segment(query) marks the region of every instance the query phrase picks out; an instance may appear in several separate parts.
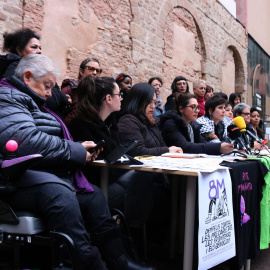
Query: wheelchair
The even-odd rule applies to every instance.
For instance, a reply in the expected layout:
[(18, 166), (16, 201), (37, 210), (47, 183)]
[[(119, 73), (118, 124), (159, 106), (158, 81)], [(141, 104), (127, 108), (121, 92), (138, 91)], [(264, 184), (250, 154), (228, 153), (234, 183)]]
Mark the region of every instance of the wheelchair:
[[(34, 213), (23, 211), (14, 211), (2, 198), (4, 193), (6, 195), (16, 189), (13, 185), (0, 185), (0, 269), (4, 270), (25, 269), (51, 269), (55, 270), (62, 269), (78, 269), (78, 262), (76, 262), (75, 249), (73, 241), (69, 236), (63, 233), (49, 230), (46, 227), (41, 217)], [(7, 150), (11, 152), (8, 159), (3, 161), (1, 169), (1, 180), (10, 183), (23, 173), (28, 169), (33, 166), (43, 157), (39, 154), (16, 158), (12, 153), (16, 148), (8, 147), (9, 140), (6, 146)]]

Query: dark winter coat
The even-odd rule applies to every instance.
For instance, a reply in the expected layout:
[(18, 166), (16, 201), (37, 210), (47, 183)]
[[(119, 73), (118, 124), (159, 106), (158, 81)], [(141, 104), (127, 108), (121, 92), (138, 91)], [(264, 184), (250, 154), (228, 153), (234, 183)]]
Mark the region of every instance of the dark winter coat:
[(114, 149), (119, 145), (120, 141), (118, 135), (118, 130), (116, 120), (113, 114), (105, 120), (108, 120), (105, 122), (100, 119), (97, 120), (96, 123), (92, 123), (86, 122), (77, 118), (74, 119), (69, 123), (68, 128), (75, 142), (76, 141), (93, 141), (96, 143), (101, 140), (105, 140), (105, 144), (103, 147), (103, 151), (99, 153), (103, 157), (110, 153)]
[(57, 120), (50, 114), (41, 111), (39, 107), (45, 103), (45, 100), (37, 94), (16, 77), (13, 76), (6, 80), (16, 89), (2, 85), (0, 88), (1, 95), (0, 102), (0, 163), (7, 157), (8, 153), (5, 147), (6, 142), (11, 139), (17, 141), (19, 147), (15, 152), (16, 157), (19, 157), (34, 154), (41, 154), (43, 157), (39, 164), (39, 169), (52, 173), (62, 178), (67, 174), (71, 174), (72, 169), (74, 169), (85, 164), (86, 152), (83, 146), (79, 143), (62, 139), (62, 131), (61, 126)]
[(191, 139), (189, 134), (188, 127), (182, 118), (178, 114), (173, 111), (169, 111), (162, 115), (160, 119), (161, 132), (164, 140), (167, 145), (172, 145), (177, 146), (182, 148), (184, 153), (202, 153), (214, 155), (220, 155), (220, 143), (209, 143), (204, 139), (200, 133), (200, 126), (197, 122), (192, 122), (191, 125), (194, 135), (194, 143), (191, 142)]
[(15, 74), (14, 73), (14, 72), (19, 62), (22, 58), (22, 57), (18, 55), (13, 53), (11, 53), (4, 55), (0, 55), (0, 79), (9, 77)]
[[(63, 92), (61, 92), (59, 87), (56, 82), (56, 84), (52, 89), (52, 96), (46, 100), (46, 106), (58, 115), (63, 119), (67, 112), (68, 108), (68, 100), (66, 96)], [(9, 54), (0, 56), (0, 79), (5, 78), (7, 78), (15, 74), (15, 70), (17, 66), (22, 58), (22, 57), (16, 54), (10, 53)]]
[(165, 105), (165, 111), (174, 110), (175, 106), (174, 97), (172, 93), (171, 96), (170, 94), (167, 98), (167, 101)]
[(120, 140), (133, 140), (138, 142), (129, 152), (130, 156), (151, 155), (158, 156), (164, 153), (169, 152), (169, 148), (166, 145), (161, 135), (160, 131), (156, 125), (152, 126), (149, 124), (147, 119), (142, 115), (138, 117), (130, 114), (126, 114), (120, 118), (118, 124), (119, 134)]

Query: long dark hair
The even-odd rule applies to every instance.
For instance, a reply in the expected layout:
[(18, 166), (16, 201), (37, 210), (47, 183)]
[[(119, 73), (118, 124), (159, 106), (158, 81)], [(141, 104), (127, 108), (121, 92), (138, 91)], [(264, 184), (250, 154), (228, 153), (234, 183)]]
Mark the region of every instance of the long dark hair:
[(137, 116), (144, 114), (146, 108), (153, 98), (153, 97), (155, 93), (155, 88), (149, 84), (147, 83), (136, 83), (131, 89), (124, 102), (121, 112), (122, 116), (124, 114), (131, 114)]
[(241, 102), (241, 95), (238, 93), (231, 93), (229, 97), (229, 100), (232, 104), (234, 108), (235, 104), (234, 106), (234, 101), (238, 96), (240, 99), (240, 104)]
[(195, 100), (196, 98), (196, 96), (192, 94), (188, 93), (179, 93), (177, 92), (173, 94), (175, 102), (175, 110), (181, 117), (182, 115), (182, 114), (179, 109), (180, 106), (184, 108), (185, 107), (188, 105), (190, 99), (194, 98)]
[(87, 76), (81, 80), (79, 84), (77, 89), (78, 103), (76, 109), (76, 114), (77, 118), (82, 120), (86, 122), (96, 123), (98, 121), (99, 117), (100, 108), (105, 98), (108, 94), (112, 95), (115, 88), (115, 80), (110, 77), (100, 77), (92, 78), (91, 76)]
[(182, 76), (177, 76), (173, 81), (171, 86), (172, 92), (173, 93), (178, 92), (178, 90), (176, 84), (178, 81), (182, 80), (186, 81), (187, 86), (186, 93), (189, 93), (189, 86), (186, 78)]
[(5, 32), (3, 35), (4, 42), (3, 45), (3, 49), (4, 51), (8, 51), (11, 53), (17, 54), (23, 50), (31, 39), (34, 38), (40, 40), (40, 36), (35, 32), (32, 30), (28, 28), (23, 28), (25, 29), (20, 29), (12, 33)]

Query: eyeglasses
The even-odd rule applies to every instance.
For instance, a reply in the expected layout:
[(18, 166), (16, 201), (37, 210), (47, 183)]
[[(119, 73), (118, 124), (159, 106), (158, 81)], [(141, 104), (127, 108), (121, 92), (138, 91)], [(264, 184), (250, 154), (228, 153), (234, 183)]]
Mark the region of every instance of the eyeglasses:
[(123, 92), (119, 92), (118, 94), (110, 94), (113, 95), (118, 95), (120, 97), (118, 98), (123, 98)]
[(250, 116), (250, 113), (243, 113), (243, 112), (240, 114), (244, 114), (246, 116)]
[(201, 108), (200, 106), (194, 105), (190, 105), (188, 106), (184, 106), (186, 107), (190, 107), (195, 113), (196, 111), (200, 112)]
[(92, 72), (96, 71), (97, 74), (101, 74), (102, 73), (102, 69), (98, 69), (90, 66), (86, 66), (85, 69), (87, 69), (87, 70)]

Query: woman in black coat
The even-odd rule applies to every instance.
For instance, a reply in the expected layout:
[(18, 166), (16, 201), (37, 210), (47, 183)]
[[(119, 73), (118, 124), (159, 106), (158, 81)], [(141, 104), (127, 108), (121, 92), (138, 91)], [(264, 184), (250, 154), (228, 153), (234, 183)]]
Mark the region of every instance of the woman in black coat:
[(162, 135), (167, 145), (173, 144), (182, 148), (184, 153), (202, 153), (214, 155), (218, 155), (222, 153), (228, 153), (232, 151), (232, 145), (225, 143), (209, 143), (204, 139), (200, 133), (200, 126), (198, 123), (194, 122), (197, 118), (200, 107), (195, 96), (191, 94), (185, 94), (175, 93), (174, 96), (175, 97), (176, 111), (169, 111), (162, 115), (160, 120), (161, 130)]
[(176, 153), (174, 152), (182, 153), (182, 148), (173, 146), (167, 147), (162, 137), (159, 129), (155, 123), (155, 119), (153, 116), (155, 106), (156, 96), (154, 87), (146, 83), (138, 83), (133, 86), (130, 91), (123, 105), (123, 109), (121, 111), (122, 117), (120, 117), (118, 124), (119, 131), (119, 135), (120, 139), (128, 138), (132, 140), (136, 140), (137, 144), (128, 153), (133, 156), (148, 155), (160, 156), (162, 154), (167, 152)]
[[(89, 75), (80, 81), (77, 89), (78, 101), (76, 109), (76, 118), (71, 121), (68, 127), (75, 141), (92, 140), (96, 143), (101, 140), (106, 140), (100, 155), (102, 159), (106, 156), (125, 140), (131, 140), (127, 136), (120, 141), (118, 134), (118, 130), (115, 118), (113, 113), (120, 110), (123, 95), (118, 86), (113, 78), (103, 77), (92, 78)], [(155, 174), (140, 172), (115, 169), (111, 169), (110, 174), (108, 198), (109, 206), (122, 210), (126, 216), (129, 225), (134, 228), (138, 228), (147, 221), (152, 211), (153, 205), (153, 183)], [(92, 169), (83, 171), (91, 176)], [(140, 269), (153, 269), (142, 265)]]

